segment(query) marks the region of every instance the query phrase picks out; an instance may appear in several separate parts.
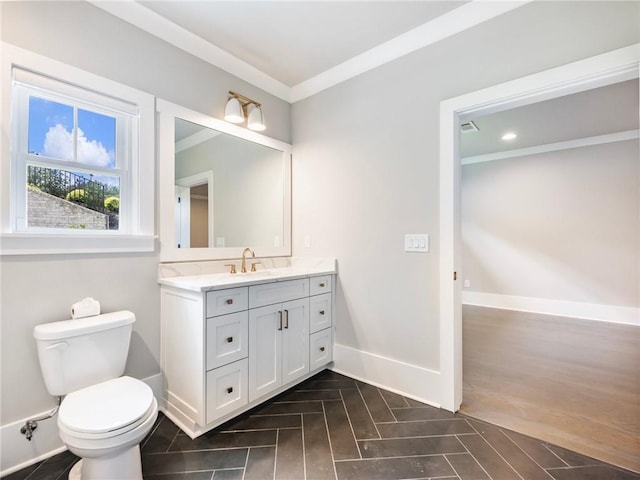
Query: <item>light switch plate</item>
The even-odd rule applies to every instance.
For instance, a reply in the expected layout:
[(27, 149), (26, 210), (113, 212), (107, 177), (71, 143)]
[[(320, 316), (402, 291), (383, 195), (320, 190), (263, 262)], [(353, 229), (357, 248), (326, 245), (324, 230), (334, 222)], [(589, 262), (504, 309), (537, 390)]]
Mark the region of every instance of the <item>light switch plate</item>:
[(429, 252), (429, 234), (405, 234), (405, 252)]

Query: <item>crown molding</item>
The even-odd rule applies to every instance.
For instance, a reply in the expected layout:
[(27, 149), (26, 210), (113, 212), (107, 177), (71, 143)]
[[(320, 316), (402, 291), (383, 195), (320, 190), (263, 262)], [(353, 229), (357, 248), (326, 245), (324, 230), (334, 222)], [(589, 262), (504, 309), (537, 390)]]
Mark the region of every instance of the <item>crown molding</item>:
[(524, 148), (466, 157), (461, 157), (461, 162), (462, 166), (474, 164), (533, 155), (557, 151), (618, 142), (636, 139), (640, 138), (640, 130), (631, 130), (596, 136), (587, 137)]
[(108, 1), (94, 0), (86, 0), (91, 4), (167, 42), (180, 49), (232, 74), (245, 81), (252, 84), (281, 99), (290, 102), (290, 87), (196, 35), (147, 8), (133, 0)]
[(471, 1), (399, 36), (350, 59), (292, 87), (291, 98), (292, 103), (306, 98), (361, 74), (444, 39), (524, 5), (533, 0), (511, 1), (497, 1), (471, 0)]
[(263, 72), (165, 18), (133, 0), (110, 1), (96, 0), (86, 0), (91, 4), (235, 76), (289, 103), (294, 103), (417, 50), (432, 44), (529, 3), (533, 0), (498, 1), (484, 0), (473, 0), (395, 38), (369, 50), (292, 87), (286, 85)]

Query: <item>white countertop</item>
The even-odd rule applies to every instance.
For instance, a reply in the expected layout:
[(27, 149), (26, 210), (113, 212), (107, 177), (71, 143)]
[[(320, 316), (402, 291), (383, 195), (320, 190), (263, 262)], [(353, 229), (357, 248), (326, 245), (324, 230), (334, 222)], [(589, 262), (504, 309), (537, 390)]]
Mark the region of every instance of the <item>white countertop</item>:
[(289, 280), (336, 273), (335, 259), (327, 259), (323, 261), (301, 261), (293, 262), (292, 265), (274, 268), (260, 269), (256, 272), (239, 273), (233, 274), (228, 272), (208, 273), (202, 273), (191, 275), (160, 277), (159, 284), (167, 286), (191, 291), (200, 292), (279, 281)]

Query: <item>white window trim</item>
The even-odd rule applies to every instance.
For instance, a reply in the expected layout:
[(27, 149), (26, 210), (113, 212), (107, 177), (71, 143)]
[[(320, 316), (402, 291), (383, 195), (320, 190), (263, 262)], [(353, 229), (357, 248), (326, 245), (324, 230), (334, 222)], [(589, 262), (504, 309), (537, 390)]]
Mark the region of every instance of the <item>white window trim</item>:
[[(149, 94), (1, 41), (0, 46), (1, 69), (0, 74), (0, 122), (3, 126), (0, 137), (0, 255), (51, 254), (130, 252), (147, 252), (155, 250), (154, 196), (155, 178), (155, 98)], [(12, 67), (17, 67), (120, 99), (137, 106), (139, 112), (138, 161), (131, 164), (131, 203), (129, 228), (127, 234), (76, 232), (67, 234), (45, 233), (17, 233), (12, 223), (13, 194), (11, 186), (12, 170), (11, 133)]]

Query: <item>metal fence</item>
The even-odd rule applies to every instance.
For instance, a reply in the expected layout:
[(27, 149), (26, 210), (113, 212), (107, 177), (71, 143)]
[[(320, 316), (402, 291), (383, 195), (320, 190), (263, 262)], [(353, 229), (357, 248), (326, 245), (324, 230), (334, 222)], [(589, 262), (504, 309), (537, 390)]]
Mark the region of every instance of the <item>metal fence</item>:
[(75, 173), (64, 170), (54, 169), (30, 165), (27, 174), (27, 183), (40, 189), (41, 191), (57, 197), (66, 199), (90, 209), (102, 213), (108, 213), (104, 203), (106, 195), (106, 188), (104, 184), (84, 177)]

